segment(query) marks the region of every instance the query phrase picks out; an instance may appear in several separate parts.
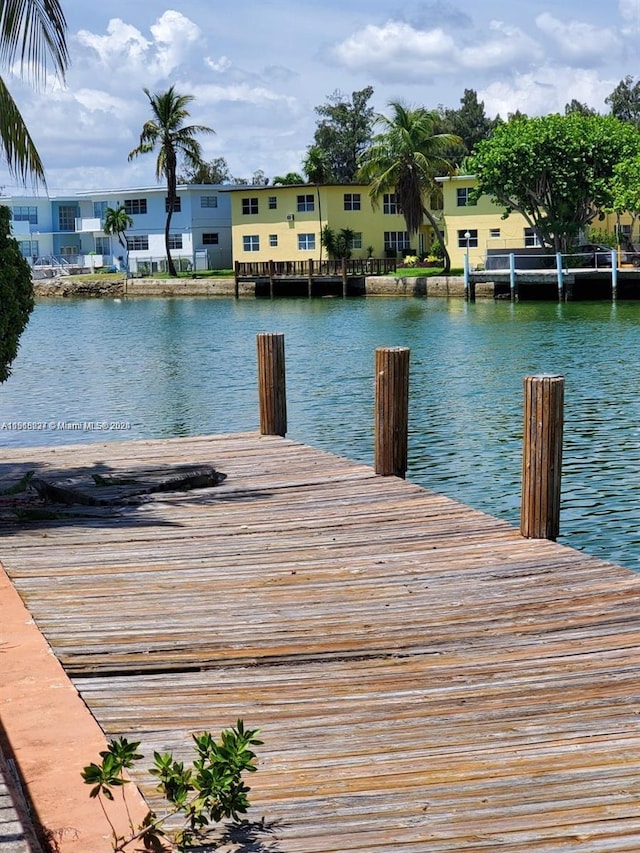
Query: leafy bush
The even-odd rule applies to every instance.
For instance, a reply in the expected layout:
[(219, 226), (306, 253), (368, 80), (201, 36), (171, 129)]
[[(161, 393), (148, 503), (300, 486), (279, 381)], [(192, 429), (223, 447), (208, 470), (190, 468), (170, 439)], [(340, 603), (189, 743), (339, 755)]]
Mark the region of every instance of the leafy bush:
[(17, 355), (20, 337), (26, 326), (34, 306), (33, 286), (30, 267), (21, 253), (17, 242), (10, 234), (10, 212), (8, 207), (0, 205), (0, 304), (3, 308), (0, 312), (0, 382), (4, 382), (10, 376), (12, 363)]
[[(249, 809), (248, 795), (250, 788), (243, 782), (242, 773), (255, 771), (255, 754), (250, 747), (262, 744), (257, 738), (258, 730), (245, 729), (242, 720), (238, 720), (234, 728), (222, 731), (220, 744), (207, 732), (193, 736), (196, 756), (191, 767), (185, 767), (183, 762), (176, 761), (171, 753), (154, 753), (154, 766), (148, 771), (158, 779), (157, 790), (161, 792), (169, 805), (165, 814), (160, 816), (150, 810), (140, 827), (134, 827), (128, 811), (130, 836), (120, 836), (109, 816), (105, 801), (114, 801), (114, 789), (122, 788), (128, 781), (124, 775), (124, 770), (130, 770), (143, 756), (137, 752), (140, 742), (131, 743), (125, 737), (108, 743), (108, 749), (100, 753), (101, 764), (91, 763), (82, 770), (82, 777), (87, 785), (91, 785), (90, 798), (97, 798), (111, 829), (114, 853), (122, 851), (133, 841), (142, 842), (144, 851), (164, 851), (163, 838), (168, 836), (180, 852), (204, 837), (212, 822), (218, 822), (224, 818), (237, 819)], [(183, 822), (180, 828), (170, 833), (163, 828), (168, 820), (180, 814)], [(127, 805), (123, 790), (123, 802)]]

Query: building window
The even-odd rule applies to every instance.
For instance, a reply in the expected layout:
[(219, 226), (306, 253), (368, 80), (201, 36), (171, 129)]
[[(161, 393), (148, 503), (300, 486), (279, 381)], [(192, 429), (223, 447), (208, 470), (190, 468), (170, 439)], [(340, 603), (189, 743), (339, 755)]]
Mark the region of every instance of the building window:
[(344, 193), (344, 211), (357, 211), (361, 210), (361, 193)]
[(217, 196), (200, 196), (200, 208), (218, 208), (218, 200)]
[(477, 229), (461, 229), (457, 231), (458, 241), (458, 248), (478, 248), (478, 233)]
[(58, 222), (60, 231), (75, 231), (75, 222), (77, 211), (77, 207), (74, 205), (60, 205), (58, 212)]
[(297, 212), (311, 212), (315, 210), (314, 198), (313, 194), (303, 194), (297, 196)]
[(496, 238), (500, 238), (501, 234), (500, 228), (491, 228), (489, 234), (490, 238), (494, 239)]
[(78, 252), (78, 248), (75, 246), (62, 246), (60, 249), (60, 253), (62, 257), (69, 258), (74, 258)]
[(100, 202), (93, 201), (93, 217), (99, 219), (104, 220), (106, 214), (106, 210), (109, 204), (105, 201), (98, 201)]
[(25, 221), (31, 224), (38, 224), (38, 211), (36, 206), (16, 206), (12, 208), (12, 219), (15, 221)]
[(246, 252), (256, 252), (260, 251), (259, 235), (248, 235), (243, 237), (243, 250)]
[(304, 233), (298, 235), (298, 250), (303, 251), (308, 251), (315, 250), (316, 246), (315, 235), (314, 233)]
[(183, 239), (182, 234), (169, 234), (168, 243), (169, 249), (183, 249)]
[(95, 250), (97, 254), (104, 255), (109, 255), (111, 252), (110, 238), (107, 236), (102, 237), (97, 235), (95, 238)]
[(397, 198), (395, 193), (385, 193), (383, 196), (383, 214), (396, 214), (399, 212), (398, 207)]
[(277, 197), (275, 196), (269, 196), (268, 199), (268, 208), (271, 210), (277, 209)]
[(278, 246), (278, 235), (276, 234), (270, 234), (269, 237), (269, 246), (273, 248)]
[(36, 259), (39, 255), (39, 245), (38, 241), (19, 241), (18, 244), (21, 253), (25, 258), (29, 258)]
[(524, 229), (524, 243), (525, 247), (540, 247), (541, 245), (537, 234), (533, 228), (528, 227)]
[(211, 233), (203, 233), (202, 238), (202, 245), (219, 245), (219, 235), (216, 231)]
[[(173, 212), (181, 212), (181, 199), (178, 195), (174, 201)], [(165, 212), (169, 213), (169, 199), (167, 196), (165, 199)]]
[(243, 215), (253, 215), (258, 214), (259, 210), (258, 198), (255, 197), (242, 198), (242, 211)]
[(144, 199), (129, 199), (125, 200), (124, 205), (126, 213), (130, 215), (147, 214), (147, 199), (143, 198)]
[(409, 235), (407, 231), (401, 232), (391, 231), (389, 232), (384, 232), (384, 246), (385, 250), (395, 250), (396, 252), (410, 248), (410, 244)]
[(352, 241), (351, 245), (352, 249), (362, 249), (362, 232), (354, 232), (353, 234)]
[(149, 239), (148, 235), (138, 235), (131, 237), (126, 237), (127, 249), (129, 251), (149, 251)]
[(470, 196), (472, 189), (471, 187), (458, 187), (457, 190), (457, 206), (472, 206), (476, 205), (476, 201), (470, 198)]

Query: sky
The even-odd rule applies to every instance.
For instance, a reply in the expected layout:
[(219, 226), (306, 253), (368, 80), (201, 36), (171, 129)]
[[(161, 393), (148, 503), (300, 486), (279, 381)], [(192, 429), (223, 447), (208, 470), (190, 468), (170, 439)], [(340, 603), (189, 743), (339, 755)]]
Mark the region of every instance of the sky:
[[(37, 91), (6, 69), (1, 74), (21, 110), (45, 166), (49, 194), (156, 185), (154, 153), (127, 161), (151, 112), (144, 88), (159, 94), (173, 85), (178, 93), (192, 95), (190, 123), (211, 126), (217, 133), (200, 137), (205, 160), (224, 157), (233, 176), (249, 178), (259, 169), (269, 178), (300, 169), (307, 147), (312, 143), (317, 117), (314, 109), (337, 90), (346, 96), (371, 84), (374, 90), (371, 105), (384, 114), (390, 100), (401, 99), (411, 106), (458, 108), (464, 89), (475, 89), (489, 116), (520, 111), (532, 116), (561, 111), (572, 98), (607, 113), (605, 99), (627, 74), (639, 78), (640, 0), (497, 0), (404, 2), (400, 0), (234, 0), (110, 0), (100, 3), (84, 0), (61, 0), (67, 23), (71, 64), (63, 86), (55, 77)], [(30, 184), (25, 191), (0, 163), (0, 194), (32, 193)]]

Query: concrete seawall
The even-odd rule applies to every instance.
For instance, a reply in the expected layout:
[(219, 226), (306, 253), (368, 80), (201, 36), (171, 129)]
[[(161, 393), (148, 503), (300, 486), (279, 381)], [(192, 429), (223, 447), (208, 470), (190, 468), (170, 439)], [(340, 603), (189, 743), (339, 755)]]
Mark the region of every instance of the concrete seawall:
[[(69, 277), (33, 281), (36, 298), (83, 298), (162, 297), (235, 297), (235, 281), (231, 278), (130, 279), (106, 280), (102, 278), (90, 279)], [(365, 296), (450, 297), (464, 298), (464, 283), (462, 276), (403, 277), (395, 276), (365, 278)], [(476, 298), (493, 298), (494, 290), (492, 281), (476, 285)], [(251, 282), (240, 282), (239, 292), (240, 298), (255, 298), (255, 285)]]

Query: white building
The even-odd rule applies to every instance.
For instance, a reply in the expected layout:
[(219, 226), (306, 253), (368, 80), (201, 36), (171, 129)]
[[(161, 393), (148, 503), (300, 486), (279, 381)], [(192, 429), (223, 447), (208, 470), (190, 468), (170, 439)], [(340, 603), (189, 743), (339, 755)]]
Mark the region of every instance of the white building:
[[(165, 231), (167, 198), (166, 188), (155, 186), (129, 189), (80, 192), (70, 196), (54, 197), (13, 196), (0, 198), (0, 203), (10, 207), (12, 218), (12, 233), (20, 245), (22, 253), (32, 265), (66, 266), (90, 269), (113, 266), (123, 269), (127, 263), (132, 274), (151, 273), (166, 269)], [(172, 216), (170, 234), (170, 248), (176, 267), (189, 270), (226, 269), (232, 267), (231, 210), (229, 198), (220, 185), (186, 185), (178, 185), (178, 205)], [(104, 234), (104, 218), (106, 209), (124, 206), (134, 223), (125, 233), (128, 252), (123, 249), (116, 237)]]

